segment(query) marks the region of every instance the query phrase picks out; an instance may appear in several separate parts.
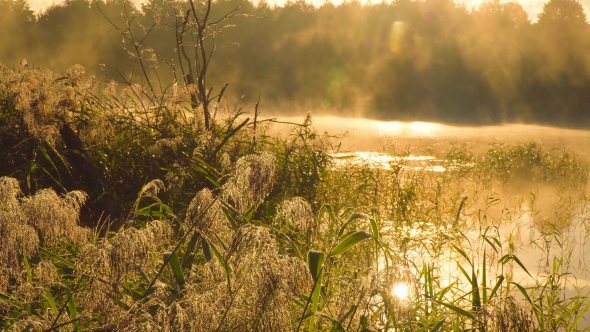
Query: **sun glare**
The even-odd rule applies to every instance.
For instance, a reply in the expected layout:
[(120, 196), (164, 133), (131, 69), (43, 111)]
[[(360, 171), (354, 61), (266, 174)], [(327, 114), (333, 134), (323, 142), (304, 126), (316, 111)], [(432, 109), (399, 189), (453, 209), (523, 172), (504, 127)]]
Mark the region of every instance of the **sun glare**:
[(433, 128), (434, 130), (435, 125), (430, 123), (424, 122), (413, 122), (409, 124), (412, 131), (419, 134), (428, 136), (428, 135), (432, 134)]
[(379, 122), (377, 126), (380, 134), (383, 135), (383, 134), (388, 135), (395, 134), (397, 133), (401, 130), (403, 126), (401, 122), (395, 121), (390, 121), (388, 122)]
[(392, 294), (397, 297), (401, 300), (406, 300), (409, 294), (409, 289), (407, 285), (403, 283), (399, 283), (395, 285), (392, 290)]

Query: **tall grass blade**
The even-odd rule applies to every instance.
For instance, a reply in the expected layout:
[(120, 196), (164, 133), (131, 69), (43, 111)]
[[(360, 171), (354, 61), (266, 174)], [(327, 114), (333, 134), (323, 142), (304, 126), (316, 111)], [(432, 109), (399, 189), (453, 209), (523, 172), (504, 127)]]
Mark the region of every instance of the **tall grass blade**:
[(103, 292), (103, 293), (113, 300), (115, 303), (123, 309), (127, 311), (129, 311), (131, 307), (120, 299), (118, 298), (114, 295), (108, 292), (104, 291)]
[(435, 300), (437, 303), (451, 310), (460, 315), (475, 321), (476, 317), (471, 313), (461, 308), (445, 302), (441, 301)]
[(54, 314), (57, 314), (58, 310), (56, 303), (54, 298), (49, 290), (44, 290), (44, 293), (45, 297), (52, 309)]
[(452, 244), (452, 246), (461, 256), (465, 258), (470, 265), (473, 266), (473, 262), (472, 264), (471, 260), (465, 252), (465, 251), (461, 249), (454, 244)]
[(501, 263), (504, 264), (510, 261), (511, 260), (515, 261), (528, 275), (532, 277), (532, 276), (521, 261), (515, 255), (511, 254), (505, 254), (500, 260)]
[(166, 262), (167, 260), (174, 274), (176, 280), (179, 286), (183, 286), (185, 283), (185, 279), (183, 275), (182, 270), (181, 264), (178, 255), (175, 253), (164, 253), (163, 261)]
[(517, 288), (520, 292), (525, 298), (529, 303), (530, 304), (534, 306), (534, 305), (528, 294), (524, 288), (519, 284), (515, 282), (510, 281), (507, 283), (512, 284), (517, 287)]
[(362, 213), (353, 213), (347, 220), (340, 228), (337, 234), (339, 236), (341, 236), (346, 228), (351, 222), (355, 220), (364, 218), (368, 218), (368, 216)]
[(33, 282), (32, 273), (30, 265), (27, 257), (26, 250), (24, 250), (23, 253), (23, 262), (25, 266), (27, 278), (27, 282), (30, 284), (34, 283)]
[(443, 325), (446, 319), (446, 317), (436, 323), (430, 331), (431, 332), (438, 332)]
[(498, 279), (496, 283), (489, 296), (488, 301), (491, 301), (494, 296), (498, 290), (505, 278), (503, 275), (499, 275), (497, 279)]
[(211, 249), (208, 242), (204, 237), (201, 242), (202, 246), (203, 253), (206, 261), (209, 262), (212, 258)]
[(323, 252), (315, 251), (310, 250), (308, 253), (308, 264), (310, 272), (314, 281), (317, 281), (323, 268), (323, 264), (325, 259), (325, 255)]
[(67, 305), (69, 316), (72, 321), (72, 327), (74, 331), (77, 331), (78, 327), (78, 321), (76, 320), (78, 315), (78, 311), (77, 306), (74, 299), (74, 294), (68, 288), (67, 292), (69, 296), (68, 300)]
[(334, 256), (339, 254), (351, 248), (360, 242), (364, 240), (372, 237), (372, 235), (364, 231), (359, 231), (352, 234), (345, 239), (333, 249), (329, 252), (328, 256)]
[[(194, 262), (197, 246), (199, 239), (201, 239), (202, 246), (204, 246), (203, 242), (207, 242), (203, 239), (202, 240), (199, 232), (195, 231), (190, 240), (185, 250), (184, 255), (182, 261), (182, 270), (186, 270), (191, 268)], [(209, 254), (208, 262), (211, 258)]]

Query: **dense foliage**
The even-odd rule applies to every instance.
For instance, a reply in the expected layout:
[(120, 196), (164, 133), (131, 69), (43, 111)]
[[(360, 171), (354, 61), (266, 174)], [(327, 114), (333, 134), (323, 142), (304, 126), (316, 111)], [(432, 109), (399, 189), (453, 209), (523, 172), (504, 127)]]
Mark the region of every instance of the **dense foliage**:
[[(284, 138), (268, 136), (273, 120), (261, 120), (257, 102), (249, 113), (229, 103), (223, 87), (211, 88), (210, 74), (220, 79), (236, 68), (211, 62), (211, 54), (224, 58), (218, 46), (230, 17), (237, 19), (231, 6), (192, 3), (158, 10), (178, 10), (182, 15), (163, 15), (157, 24), (145, 25), (146, 15), (128, 7), (110, 23), (125, 42), (131, 59), (117, 81), (102, 82), (77, 64), (60, 73), (22, 62), (12, 68), (0, 65), (0, 215), (0, 329), (10, 331), (435, 331), (576, 331), (586, 329), (590, 302), (588, 286), (575, 278), (588, 272), (582, 251), (590, 233), (590, 202), (588, 198), (588, 164), (566, 151), (547, 151), (533, 143), (510, 146), (495, 143), (484, 154), (475, 154), (466, 146), (453, 146), (449, 151), (391, 151), (388, 165), (336, 155), (339, 138), (315, 132), (311, 113)], [(176, 41), (176, 47), (154, 50), (146, 45), (152, 31), (165, 32), (167, 26)], [(301, 7), (311, 16), (321, 12), (300, 3), (287, 5), (295, 14), (293, 23), (302, 24)], [(95, 10), (84, 2), (69, 2), (50, 10)], [(11, 13), (28, 13), (23, 2), (3, 2)], [(21, 20), (32, 29), (44, 19), (25, 15)], [(123, 3), (101, 4), (103, 12), (116, 11)], [(573, 5), (572, 24), (586, 24)], [(249, 10), (286, 11), (260, 6)], [(416, 158), (418, 153), (435, 154), (425, 159)], [(64, 23), (78, 15), (63, 14)], [(89, 50), (99, 41), (88, 39)], [(556, 19), (546, 14), (539, 22)], [(416, 5), (398, 3), (386, 8)], [(176, 25), (159, 24), (171, 18)], [(81, 27), (92, 18), (82, 16)], [(166, 62), (166, 54), (179, 60)], [(420, 168), (411, 164), (420, 159)]]
[[(234, 99), (244, 96), (244, 101), (254, 103), (262, 92), (262, 107), (267, 111), (295, 112), (310, 109), (367, 116), (383, 119), (413, 119), (475, 124), (509, 122), (531, 122), (567, 126), (589, 126), (589, 111), (586, 97), (590, 92), (590, 31), (581, 3), (576, 0), (551, 0), (546, 3), (537, 21), (533, 23), (519, 3), (490, 0), (471, 10), (449, 0), (397, 1), (362, 5), (357, 2), (346, 2), (337, 6), (327, 2), (318, 8), (301, 1), (288, 3), (282, 7), (272, 7), (264, 2), (255, 5), (245, 0), (216, 0), (211, 14), (216, 20), (237, 6), (241, 6), (238, 17), (222, 26), (236, 25), (240, 28), (219, 29), (216, 41), (218, 48), (208, 81), (219, 87), (227, 83)], [(174, 28), (182, 21), (183, 11), (177, 9), (188, 3), (156, 0), (148, 2), (139, 9), (124, 1), (104, 1), (70, 0), (37, 14), (30, 11), (23, 0), (1, 0), (0, 38), (3, 42), (0, 58), (4, 64), (19, 64), (23, 57), (32, 65), (64, 70), (74, 63), (79, 63), (103, 80), (127, 78), (140, 68), (132, 65), (141, 56), (154, 67), (163, 81), (172, 79), (168, 65), (178, 66)], [(123, 37), (119, 30), (150, 32), (141, 42), (142, 54), (135, 53), (133, 42)], [(121, 46), (128, 47), (129, 54)]]
[[(575, 330), (583, 326), (588, 306), (587, 290), (568, 275), (581, 272), (583, 246), (588, 234), (587, 165), (569, 152), (545, 151), (533, 143), (513, 146), (494, 144), (485, 154), (475, 155), (467, 147), (455, 147), (437, 156), (419, 171), (412, 167), (409, 153), (396, 154), (387, 167), (355, 161), (334, 163), (332, 137), (315, 133), (310, 115), (284, 139), (268, 137), (264, 128), (270, 122), (243, 123), (244, 114), (218, 109), (209, 130), (205, 129), (201, 108), (190, 108), (190, 86), (163, 96), (158, 106), (140, 98), (139, 85), (130, 85), (119, 93), (113, 84), (97, 94), (97, 80), (85, 76), (82, 66), (73, 66), (64, 77), (48, 70), (22, 68), (19, 73), (2, 66), (0, 82), (2, 157), (7, 161), (0, 170), (0, 326), (5, 330), (178, 331), (380, 330), (423, 331), (442, 330), (519, 331)], [(523, 249), (535, 247), (525, 260), (518, 259)], [(539, 270), (530, 269), (531, 257)]]

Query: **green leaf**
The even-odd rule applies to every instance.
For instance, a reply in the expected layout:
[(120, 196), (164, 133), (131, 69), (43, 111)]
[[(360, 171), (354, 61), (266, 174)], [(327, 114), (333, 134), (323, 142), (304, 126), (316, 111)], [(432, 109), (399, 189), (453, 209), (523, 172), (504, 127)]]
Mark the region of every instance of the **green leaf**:
[[(145, 291), (145, 295), (144, 297), (144, 293), (140, 293), (137, 289), (132, 288), (128, 285), (124, 285), (124, 289), (125, 293), (129, 295), (136, 301), (142, 300), (145, 296), (151, 295), (156, 289), (156, 287), (151, 287)], [(147, 281), (149, 285), (150, 280), (147, 280)]]
[(229, 222), (231, 226), (234, 231), (238, 231), (239, 227), (233, 215), (232, 214), (233, 211), (230, 210), (231, 206), (227, 205), (227, 203), (223, 202), (222, 203), (227, 206), (222, 206), (222, 211), (226, 217), (226, 218)]
[(316, 312), (316, 314), (323, 318), (324, 318), (332, 322), (332, 328), (328, 331), (333, 332), (345, 332), (345, 330), (339, 321), (332, 317), (321, 312)]
[(524, 288), (519, 284), (515, 282), (510, 281), (507, 283), (515, 285), (519, 290), (521, 293), (527, 300), (532, 306), (533, 304), (533, 303), (530, 298), (528, 294)]
[(515, 255), (511, 254), (505, 254), (500, 260), (501, 263), (504, 264), (511, 260), (515, 261), (528, 275), (532, 277), (532, 276), (525, 267), (524, 265)]
[(466, 251), (464, 251), (455, 245), (453, 243), (452, 246), (460, 255), (464, 257), (471, 266), (473, 266), (472, 262), (471, 261), (465, 252)]
[(571, 325), (572, 329), (569, 331), (574, 331), (575, 328), (577, 328), (579, 321), (584, 317), (588, 310), (590, 306), (590, 302), (581, 309), (582, 310), (578, 310), (578, 314)]
[(185, 284), (185, 280), (183, 275), (182, 272), (180, 261), (178, 255), (174, 252), (172, 253), (164, 253), (164, 254), (163, 260), (165, 265), (167, 261), (168, 263), (172, 269), (173, 272), (177, 282), (181, 287)]
[(202, 247), (204, 256), (206, 261), (209, 262), (212, 258), (211, 250), (208, 241), (204, 238), (203, 237), (201, 244), (202, 242)]
[(372, 235), (364, 231), (359, 231), (352, 234), (345, 239), (333, 249), (329, 252), (328, 256), (334, 256), (346, 251), (365, 239), (372, 238)]
[(365, 315), (361, 315), (360, 319), (361, 327), (362, 327), (364, 331), (365, 330), (368, 328), (368, 320), (366, 316)]
[(475, 316), (469, 312), (463, 309), (448, 303), (436, 300), (435, 301), (440, 304), (444, 306), (458, 314), (473, 320), (476, 320)]
[[(472, 286), (472, 302), (473, 310), (476, 311), (480, 309), (481, 307), (481, 300), (479, 291), (479, 287), (476, 274), (474, 268), (472, 268), (472, 276), (471, 280)], [(485, 265), (484, 268), (485, 270)]]
[(45, 297), (52, 309), (54, 314), (57, 315), (58, 313), (58, 309), (56, 304), (54, 298), (49, 290), (44, 290)]
[(209, 247), (212, 249), (215, 256), (222, 265), (224, 268), (226, 272), (228, 277), (231, 276), (232, 272), (232, 270), (231, 268), (223, 257), (222, 255), (213, 243), (209, 242)]
[(482, 281), (481, 285), (482, 287), (482, 291), (483, 303), (484, 305), (488, 303), (487, 286), (487, 274), (486, 255), (486, 251), (484, 247), (483, 263), (482, 266)]
[[(74, 295), (68, 288), (67, 290), (67, 294), (68, 292), (69, 299), (67, 303), (68, 312), (70, 317), (70, 319), (75, 320), (77, 317), (78, 313), (76, 304), (74, 299)], [(75, 332), (78, 328), (78, 324), (77, 319), (76, 321), (72, 321), (72, 327)]]
[(344, 211), (343, 210), (339, 216), (339, 218), (341, 221), (344, 217), (346, 215), (350, 213), (355, 210), (351, 207), (347, 207)]
[(357, 219), (366, 218), (368, 218), (368, 216), (362, 213), (353, 213), (341, 227), (338, 233), (338, 236), (341, 236), (348, 225), (351, 222)]
[(377, 240), (379, 239), (379, 230), (376, 221), (374, 219), (370, 219), (370, 224), (373, 235), (373, 238)]
[(503, 275), (499, 275), (501, 276), (498, 276), (498, 280), (496, 283), (496, 284), (492, 290), (492, 291), (489, 297), (488, 301), (492, 301), (491, 300), (501, 285), (505, 278)]
[(39, 252), (42, 254), (54, 259), (68, 267), (74, 268), (72, 267), (76, 266), (71, 262), (67, 260), (66, 259), (52, 253), (42, 248), (39, 248)]
[(308, 264), (310, 271), (311, 274), (314, 281), (317, 282), (318, 279), (322, 270), (324, 261), (325, 259), (325, 255), (323, 252), (315, 251), (310, 250), (308, 253)]
[(250, 205), (247, 210), (244, 214), (244, 218), (246, 222), (250, 222), (253, 216), (255, 211), (255, 207), (254, 205)]
[(462, 266), (458, 263), (457, 264), (457, 265), (461, 271), (462, 273), (470, 284), (471, 283), (472, 285), (472, 280), (470, 276)]
[(347, 232), (346, 232), (343, 234), (337, 237), (339, 238), (336, 238), (340, 241), (341, 241), (345, 239), (356, 232), (356, 230), (352, 230)]
[(143, 270), (141, 266), (137, 265), (139, 266), (136, 266), (136, 270), (137, 269), (144, 280), (145, 281), (149, 284), (150, 282), (150, 280), (146, 274)]
[[(182, 269), (185, 270), (190, 269), (194, 261), (195, 257), (195, 253), (197, 246), (198, 241), (201, 237), (200, 233), (195, 231), (191, 237), (191, 238), (187, 246), (183, 256), (182, 263)], [(207, 260), (208, 261), (211, 259), (210, 254)], [(201, 243), (205, 242), (201, 239)]]
[(435, 324), (433, 328), (432, 327), (431, 332), (438, 332), (440, 328), (441, 328), (444, 323), (446, 319), (446, 317), (444, 318)]
[(105, 291), (102, 292), (114, 301), (114, 302), (122, 308), (127, 311), (130, 310), (131, 307), (127, 304), (121, 300), (119, 299), (114, 295)]
[(328, 204), (324, 205), (324, 206), (326, 210), (327, 211), (330, 218), (333, 223), (336, 223), (337, 220), (332, 208), (331, 205)]
[[(308, 253), (308, 261), (310, 272), (314, 281), (314, 285), (311, 298), (311, 312), (315, 313), (318, 309), (321, 290), (323, 273), (322, 273), (325, 254), (322, 252), (314, 251), (310, 250)], [(315, 323), (316, 319), (315, 315), (311, 317), (309, 324), (309, 331), (313, 332), (316, 330)]]

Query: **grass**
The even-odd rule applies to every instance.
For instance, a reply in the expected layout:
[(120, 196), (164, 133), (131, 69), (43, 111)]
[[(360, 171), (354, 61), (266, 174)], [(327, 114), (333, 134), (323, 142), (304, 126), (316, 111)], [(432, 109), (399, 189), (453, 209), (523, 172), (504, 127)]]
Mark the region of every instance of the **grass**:
[[(198, 109), (190, 108), (190, 93), (181, 89), (153, 102), (140, 97), (140, 86), (128, 86), (119, 92), (111, 82), (101, 95), (94, 78), (84, 79), (83, 68), (75, 66), (64, 76), (42, 69), (0, 70), (0, 102), (4, 111), (0, 120), (0, 141), (5, 148), (0, 153), (7, 162), (0, 179), (0, 323), (3, 330), (150, 331), (304, 331), (587, 331), (588, 291), (581, 278), (587, 273), (582, 254), (589, 228), (588, 165), (568, 151), (546, 151), (532, 143), (509, 146), (496, 143), (480, 156), (460, 145), (439, 153), (430, 163), (447, 168), (444, 172), (416, 171), (404, 166), (408, 159), (394, 158), (389, 168), (373, 167), (370, 161), (335, 164), (330, 155), (337, 147), (337, 138), (315, 132), (310, 115), (284, 139), (269, 137), (265, 128), (271, 122), (244, 121), (245, 113), (215, 103), (209, 129), (205, 128)], [(403, 299), (391, 293), (400, 283), (409, 291)], [(390, 152), (402, 158), (410, 153)]]

